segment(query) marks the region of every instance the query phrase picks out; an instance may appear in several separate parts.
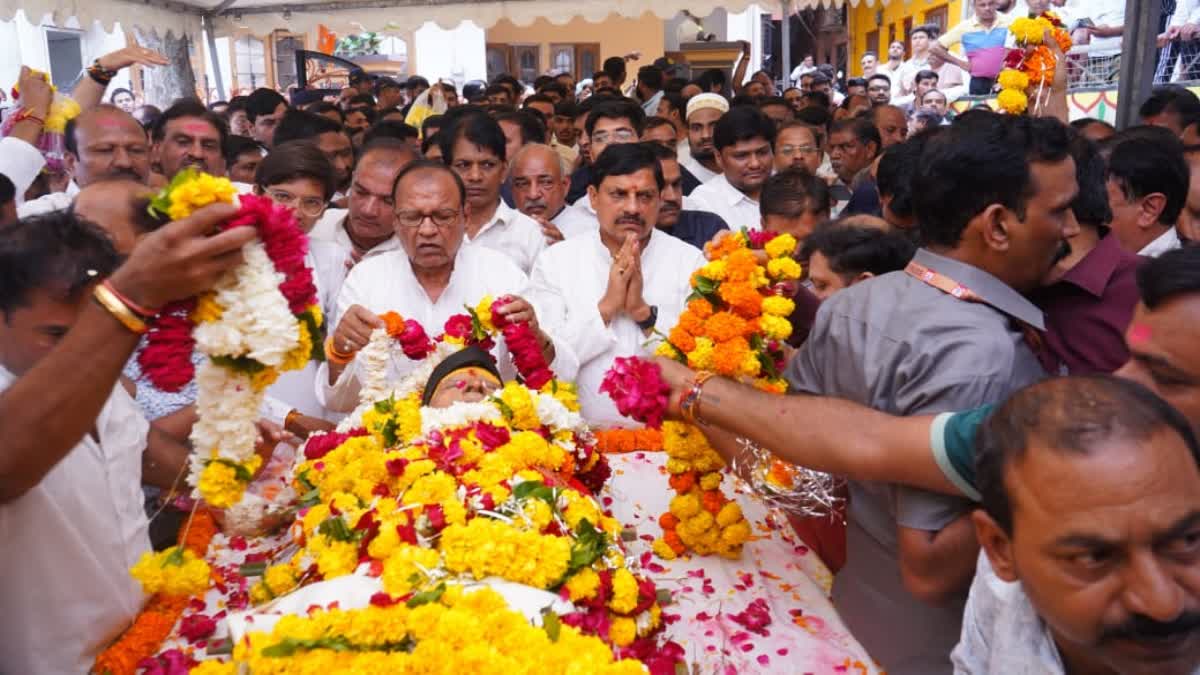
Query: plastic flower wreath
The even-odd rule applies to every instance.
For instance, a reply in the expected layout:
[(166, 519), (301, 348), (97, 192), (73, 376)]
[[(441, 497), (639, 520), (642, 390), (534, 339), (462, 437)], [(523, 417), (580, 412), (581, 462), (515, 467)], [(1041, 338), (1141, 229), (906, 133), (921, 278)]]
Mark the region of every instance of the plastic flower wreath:
[[(319, 347), (323, 321), (310, 268), (306, 265), (307, 239), (289, 208), (276, 205), (268, 198), (244, 194), (239, 201), (239, 211), (221, 228), (254, 227), (260, 237), (243, 247), (244, 263), (219, 280), (213, 290), (195, 299), (168, 305), (156, 320), (138, 360), (145, 374), (160, 389), (174, 391), (192, 379), (191, 353), (196, 347), (209, 358), (195, 375), (198, 386), (197, 421), (189, 438), (195, 448), (187, 481), (212, 506), (225, 509), (237, 503), (263, 460), (255, 453), (257, 415), (266, 390), (282, 371), (299, 369), (324, 353)], [(150, 202), (150, 214), (175, 220), (185, 218), (197, 209), (215, 203), (233, 203), (237, 192), (229, 181), (186, 168)]]
[(1008, 53), (1005, 60), (1005, 67), (996, 79), (1001, 89), (997, 97), (997, 104), (1000, 109), (1010, 114), (1023, 114), (1029, 107), (1029, 88), (1036, 86), (1040, 89), (1052, 83), (1058, 63), (1053, 51), (1044, 44), (1047, 31), (1064, 54), (1071, 49), (1072, 41), (1060, 18), (1048, 11), (1036, 17), (1021, 17), (1013, 20), (1009, 28), (1017, 46)]

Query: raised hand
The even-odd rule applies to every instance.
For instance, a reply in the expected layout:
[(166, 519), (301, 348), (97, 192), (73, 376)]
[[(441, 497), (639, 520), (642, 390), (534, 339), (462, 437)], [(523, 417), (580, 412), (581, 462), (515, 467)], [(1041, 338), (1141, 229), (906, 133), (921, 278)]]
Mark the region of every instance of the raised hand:
[(164, 66), (170, 63), (169, 59), (154, 50), (138, 46), (129, 46), (101, 56), (98, 60), (100, 65), (107, 70), (116, 71), (135, 65), (152, 66)]

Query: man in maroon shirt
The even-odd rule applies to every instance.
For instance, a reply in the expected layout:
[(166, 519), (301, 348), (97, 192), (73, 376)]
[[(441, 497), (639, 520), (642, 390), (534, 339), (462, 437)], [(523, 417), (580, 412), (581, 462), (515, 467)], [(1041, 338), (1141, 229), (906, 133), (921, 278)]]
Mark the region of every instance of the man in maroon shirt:
[(1130, 359), (1124, 336), (1139, 298), (1135, 275), (1142, 258), (1123, 248), (1107, 226), (1112, 217), (1107, 198), (1104, 162), (1094, 144), (1078, 135), (1072, 144), (1080, 192), (1071, 210), (1079, 225), (1079, 234), (1070, 240), (1071, 253), (1054, 268), (1048, 284), (1033, 293), (1030, 298), (1045, 312), (1045, 325), (1043, 364), (1051, 374), (1112, 373)]

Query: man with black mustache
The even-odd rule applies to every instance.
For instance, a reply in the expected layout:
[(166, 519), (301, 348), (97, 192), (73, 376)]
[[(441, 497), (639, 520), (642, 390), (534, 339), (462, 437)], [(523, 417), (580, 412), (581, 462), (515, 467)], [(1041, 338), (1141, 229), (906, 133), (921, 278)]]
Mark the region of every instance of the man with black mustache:
[[(1058, 121), (987, 114), (970, 125), (956, 125), (929, 141), (913, 180), (916, 214), (924, 246), (906, 269), (848, 288), (821, 304), (812, 332), (784, 373), (794, 391), (845, 398), (894, 415), (926, 414), (973, 407), (994, 401), (1046, 376), (1037, 357), (1038, 345), (1026, 336), (1044, 325), (1041, 311), (1019, 294), (1037, 287), (1052, 267), (1063, 243), (1079, 229), (1068, 213), (1078, 191), (1067, 127)], [(978, 555), (968, 503), (885, 483), (851, 481), (847, 531), (847, 562), (835, 579), (832, 598), (846, 626), (881, 665), (894, 674), (929, 675), (952, 672), (948, 655), (960, 633), (961, 613)]]
[(598, 228), (550, 247), (537, 259), (531, 277), (533, 290), (531, 299), (549, 333), (563, 337), (579, 360), (578, 386), (583, 417), (591, 424), (603, 426), (633, 426), (635, 422), (620, 415), (609, 397), (598, 390), (615, 358), (635, 355), (648, 357), (654, 348), (647, 343), (655, 330), (666, 331), (676, 323), (685, 306), (691, 273), (705, 263), (701, 251), (656, 229), (665, 181), (658, 159), (645, 144), (621, 143), (610, 144), (592, 165), (588, 196), (600, 222)]
[(167, 182), (181, 170), (188, 167), (216, 176), (224, 176), (226, 167), (223, 150), (228, 134), (228, 128), (223, 119), (196, 100), (181, 100), (167, 109), (150, 130), (152, 144), (151, 151), (153, 163)]
[(701, 250), (719, 232), (728, 230), (726, 223), (717, 215), (703, 211), (686, 208), (683, 184), (683, 170), (674, 149), (655, 142), (645, 142), (641, 144), (653, 152), (658, 161), (664, 177), (664, 187), (661, 193), (661, 202), (656, 228), (694, 246)]
[(967, 675), (995, 673), (1187, 675), (1200, 669), (1200, 446), (1187, 419), (1153, 393), (1132, 381), (1108, 376), (1054, 379), (1021, 391), (1000, 407), (982, 427), (976, 467), (983, 508), (972, 515), (985, 554), (964, 618), (962, 641), (954, 652), (955, 672)]

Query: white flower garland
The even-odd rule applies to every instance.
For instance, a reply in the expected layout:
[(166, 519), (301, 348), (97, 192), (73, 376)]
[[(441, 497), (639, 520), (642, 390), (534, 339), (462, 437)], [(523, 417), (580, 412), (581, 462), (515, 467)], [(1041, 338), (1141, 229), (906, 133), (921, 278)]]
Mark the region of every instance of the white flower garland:
[(195, 488), (206, 465), (213, 459), (222, 459), (243, 465), (254, 456), (258, 433), (256, 425), (265, 391), (255, 391), (251, 375), (214, 363), (212, 357), (250, 358), (271, 369), (280, 367), (288, 353), (298, 347), (300, 337), (298, 325), (279, 286), (284, 280), (260, 241), (256, 240), (243, 246), (244, 263), (216, 283), (214, 300), (223, 308), (219, 319), (198, 324), (193, 333), (199, 350), (210, 358), (197, 371), (197, 420), (189, 437), (195, 449), (190, 458), (189, 485)]

